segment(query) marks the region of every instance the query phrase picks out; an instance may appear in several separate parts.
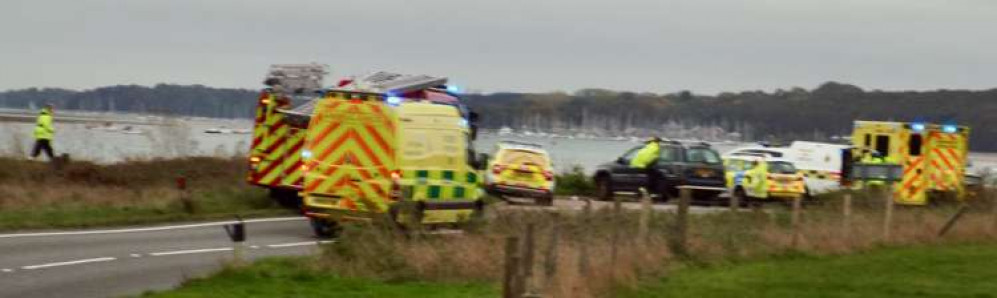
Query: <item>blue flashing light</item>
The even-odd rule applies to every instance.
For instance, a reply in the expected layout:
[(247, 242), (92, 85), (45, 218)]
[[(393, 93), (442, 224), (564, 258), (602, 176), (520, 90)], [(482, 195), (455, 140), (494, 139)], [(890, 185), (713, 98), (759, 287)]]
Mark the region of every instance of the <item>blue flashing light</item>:
[(458, 86), (454, 85), (447, 85), (446, 88), (447, 91), (451, 93), (457, 94), (460, 93), (460, 89)]
[(955, 125), (951, 124), (947, 124), (942, 127), (943, 132), (948, 133), (954, 133), (958, 132), (958, 127)]
[(467, 119), (461, 119), (460, 118), (459, 123), (460, 126), (465, 128), (469, 126), (469, 123)]
[(387, 104), (393, 106), (397, 106), (402, 103), (402, 98), (400, 97), (389, 95), (385, 100)]
[(911, 124), (911, 129), (916, 132), (922, 132), (926, 129), (926, 125), (923, 123), (915, 123)]
[(302, 158), (307, 159), (311, 158), (312, 154), (312, 152), (311, 151), (306, 149), (307, 150), (302, 150), (301, 153)]

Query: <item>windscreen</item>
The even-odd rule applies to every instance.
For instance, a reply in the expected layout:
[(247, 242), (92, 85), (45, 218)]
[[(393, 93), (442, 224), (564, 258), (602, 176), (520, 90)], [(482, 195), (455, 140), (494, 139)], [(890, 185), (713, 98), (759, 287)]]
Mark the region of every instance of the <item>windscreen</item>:
[(532, 164), (543, 167), (548, 167), (546, 156), (542, 153), (526, 150), (511, 149), (509, 150), (505, 150), (500, 159), (499, 162), (506, 165), (525, 164)]
[(688, 162), (694, 163), (717, 164), (723, 163), (718, 154), (714, 150), (707, 148), (689, 148), (686, 152), (686, 158)]
[(795, 174), (797, 171), (793, 164), (788, 162), (778, 161), (768, 162), (769, 168), (769, 173), (786, 174)]

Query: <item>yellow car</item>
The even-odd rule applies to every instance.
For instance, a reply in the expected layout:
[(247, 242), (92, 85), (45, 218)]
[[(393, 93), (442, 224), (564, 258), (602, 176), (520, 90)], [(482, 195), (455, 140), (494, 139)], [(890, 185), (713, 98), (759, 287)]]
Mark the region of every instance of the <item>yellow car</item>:
[(502, 141), (497, 144), (493, 156), (488, 166), (489, 171), (485, 176), (485, 181), (488, 192), (492, 194), (503, 198), (507, 196), (531, 198), (539, 205), (549, 206), (553, 204), (553, 196), (555, 184), (553, 168), (548, 154), (540, 145), (522, 142)]
[(806, 185), (803, 175), (799, 173), (793, 164), (786, 160), (758, 155), (748, 155), (738, 154), (726, 158), (725, 163), (726, 168), (727, 184), (731, 195), (737, 197), (740, 202), (749, 202), (755, 200), (767, 200), (776, 199), (791, 200), (803, 197), (806, 193)]

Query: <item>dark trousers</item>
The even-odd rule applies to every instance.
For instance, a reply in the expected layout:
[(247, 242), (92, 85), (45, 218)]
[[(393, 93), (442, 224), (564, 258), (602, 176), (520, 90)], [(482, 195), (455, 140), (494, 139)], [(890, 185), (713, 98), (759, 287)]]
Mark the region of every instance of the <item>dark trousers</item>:
[(661, 194), (659, 193), (661, 190), (659, 184), (660, 176), (658, 170), (653, 168), (648, 168), (644, 170), (647, 179), (646, 184), (646, 189), (649, 194)]
[(51, 144), (51, 140), (45, 139), (37, 139), (35, 143), (31, 153), (31, 157), (34, 158), (38, 156), (41, 151), (44, 151), (50, 160), (54, 159), (53, 150)]

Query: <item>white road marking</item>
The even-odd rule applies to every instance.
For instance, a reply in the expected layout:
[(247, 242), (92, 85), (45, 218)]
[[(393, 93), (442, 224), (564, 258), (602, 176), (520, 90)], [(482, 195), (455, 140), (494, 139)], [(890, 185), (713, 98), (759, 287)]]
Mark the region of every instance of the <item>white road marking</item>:
[(141, 254), (130, 254), (130, 257), (135, 258), (140, 258), (141, 256)]
[(14, 271), (11, 269), (5, 268), (1, 270), (0, 271), (1, 271), (5, 273), (9, 273)]
[(160, 252), (155, 252), (147, 254), (153, 256), (164, 256), (175, 255), (190, 254), (203, 253), (220, 252), (227, 251), (231, 251), (234, 249), (231, 247), (226, 247), (222, 248), (197, 249), (187, 250), (170, 251)]
[[(212, 222), (204, 223), (167, 226), (161, 226), (138, 228), (103, 230), (79, 231), (46, 232), (34, 233), (0, 234), (0, 238), (40, 237), (49, 236), (60, 236), (81, 235), (104, 234), (128, 233), (141, 232), (149, 232), (170, 230), (195, 228), (226, 225), (238, 223), (238, 221), (231, 221)], [(249, 219), (242, 221), (248, 223), (277, 222), (307, 220), (307, 217), (281, 217), (279, 218), (271, 218)]]
[(335, 241), (309, 241), (305, 242), (287, 243), (280, 244), (276, 244), (266, 245), (267, 247), (272, 248), (280, 248), (291, 247), (302, 246), (315, 245), (328, 243), (332, 243)]
[(250, 248), (253, 249), (258, 249), (261, 248), (257, 245), (251, 245)]
[(103, 257), (99, 258), (95, 258), (69, 261), (52, 263), (36, 265), (25, 266), (21, 267), (22, 269), (29, 270), (39, 269), (53, 267), (73, 265), (88, 263), (103, 262), (116, 260), (118, 258), (110, 257)]

